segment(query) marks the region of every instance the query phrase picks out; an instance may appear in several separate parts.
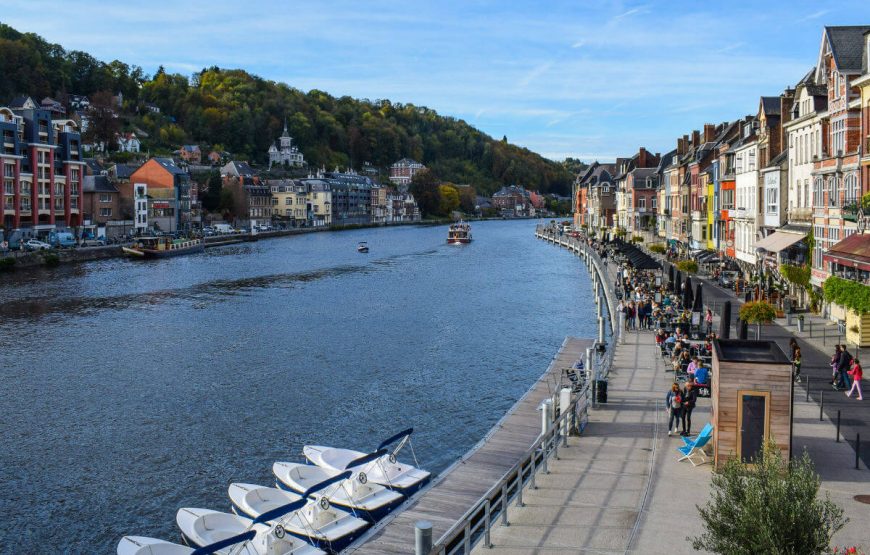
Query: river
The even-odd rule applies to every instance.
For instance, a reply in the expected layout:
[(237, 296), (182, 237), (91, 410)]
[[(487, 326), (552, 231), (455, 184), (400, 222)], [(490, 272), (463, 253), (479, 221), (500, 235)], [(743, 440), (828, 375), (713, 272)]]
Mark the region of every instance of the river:
[[(590, 284), (584, 266), (568, 252), (534, 239), (534, 221), (474, 222), (472, 245), (446, 246), (446, 226), (385, 228), (309, 234), (210, 249), (198, 255), (157, 261), (108, 260), (49, 269), (17, 270), (0, 278), (0, 553), (112, 553), (123, 534), (148, 535), (179, 541), (174, 512), (184, 506), (229, 510), (226, 488), (233, 480), (272, 485), (271, 465), (276, 460), (302, 461), (301, 448), (310, 443), (369, 450), (395, 431), (414, 426), (413, 447), (421, 466), (438, 473), (474, 445), (543, 372), (566, 335), (594, 337), (596, 330)], [(355, 252), (360, 240), (370, 243), (369, 255)]]

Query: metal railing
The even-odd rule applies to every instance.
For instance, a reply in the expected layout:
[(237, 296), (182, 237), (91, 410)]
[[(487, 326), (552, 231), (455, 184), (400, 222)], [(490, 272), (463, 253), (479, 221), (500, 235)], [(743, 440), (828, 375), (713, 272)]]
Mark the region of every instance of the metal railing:
[[(549, 474), (548, 463), (550, 457), (558, 458), (559, 449), (569, 447), (568, 438), (571, 433), (579, 434), (588, 418), (591, 391), (588, 378), (580, 391), (573, 394), (573, 398), (566, 410), (559, 410), (559, 416), (552, 419), (549, 426), (514, 465), (436, 542), (429, 554), (434, 555), (468, 555), (474, 546), (483, 541), (486, 547), (492, 547), (491, 536), (492, 528), (499, 524), (508, 525), (508, 507), (512, 502), (519, 507), (524, 506), (523, 492), (526, 487), (536, 489), (536, 477), (539, 472)], [(557, 403), (560, 396), (557, 392), (553, 397), (553, 411), (557, 410)], [(549, 410), (545, 404), (543, 410)]]

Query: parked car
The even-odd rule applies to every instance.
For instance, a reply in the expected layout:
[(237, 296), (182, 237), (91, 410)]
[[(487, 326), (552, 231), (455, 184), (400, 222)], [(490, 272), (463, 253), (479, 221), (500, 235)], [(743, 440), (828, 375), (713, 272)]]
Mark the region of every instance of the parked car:
[(84, 239), (81, 244), (82, 247), (88, 247), (105, 246), (107, 242), (103, 239)]
[(720, 286), (729, 289), (733, 289), (735, 285), (736, 281), (739, 276), (739, 273), (734, 271), (722, 271), (719, 276), (718, 282)]
[(29, 239), (25, 244), (25, 249), (29, 251), (48, 250), (52, 249), (51, 245), (42, 241), (35, 239)]

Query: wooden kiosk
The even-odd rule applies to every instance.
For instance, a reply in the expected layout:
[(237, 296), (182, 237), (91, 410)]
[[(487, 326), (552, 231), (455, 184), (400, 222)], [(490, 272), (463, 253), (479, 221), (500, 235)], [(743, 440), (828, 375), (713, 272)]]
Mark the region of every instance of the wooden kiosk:
[(713, 340), (714, 354), (712, 360), (712, 390), (714, 467), (719, 468), (734, 456), (747, 463), (760, 454), (765, 440), (769, 437), (773, 438), (785, 458), (790, 455), (793, 388), (791, 362), (775, 341)]

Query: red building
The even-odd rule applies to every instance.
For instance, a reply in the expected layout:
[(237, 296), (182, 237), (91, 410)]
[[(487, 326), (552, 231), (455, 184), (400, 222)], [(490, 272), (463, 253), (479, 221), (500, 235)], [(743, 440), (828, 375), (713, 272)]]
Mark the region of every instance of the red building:
[(0, 223), (7, 232), (19, 228), (31, 228), (35, 231), (46, 231), (60, 227), (81, 226), (81, 185), (84, 168), (80, 147), (81, 139), (77, 124), (70, 119), (51, 120), (51, 112), (27, 97), (18, 97), (8, 107), (0, 108), (0, 132), (3, 136), (3, 145), (0, 151), (3, 179), (0, 183)]

